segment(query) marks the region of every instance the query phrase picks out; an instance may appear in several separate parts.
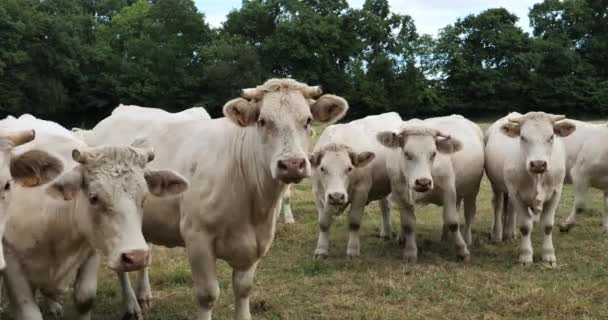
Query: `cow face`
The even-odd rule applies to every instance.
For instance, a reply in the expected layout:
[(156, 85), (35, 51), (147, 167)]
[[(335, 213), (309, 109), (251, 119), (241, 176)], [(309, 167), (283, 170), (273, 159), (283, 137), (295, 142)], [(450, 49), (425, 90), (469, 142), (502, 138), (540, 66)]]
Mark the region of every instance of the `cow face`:
[(394, 149), (399, 149), (401, 162), (399, 166), (402, 176), (405, 177), (408, 187), (418, 192), (427, 192), (433, 189), (434, 186), (432, 174), (432, 169), (436, 158), (439, 153), (448, 154), (459, 151), (462, 147), (460, 141), (431, 128), (419, 126), (404, 127), (401, 132), (397, 133), (388, 131), (379, 133), (377, 136), (378, 141), (385, 146)]
[(331, 95), (325, 95), (316, 100), (311, 100), (321, 95), (320, 87), (311, 87), (290, 79), (273, 79), (254, 89), (245, 89), (242, 94), (244, 98), (239, 98), (228, 102), (224, 107), (224, 114), (239, 126), (255, 128), (259, 137), (264, 150), (263, 154), (270, 165), (269, 169), (273, 179), (277, 179), (285, 183), (296, 183), (309, 175), (310, 166), (307, 156), (309, 132), (309, 128), (313, 121), (320, 123), (332, 123), (343, 117), (348, 108), (346, 101), (339, 97)]
[(13, 148), (26, 143), (34, 139), (35, 135), (34, 130), (27, 130), (0, 135), (0, 270), (5, 269), (5, 263), (1, 241), (8, 218), (8, 207), (11, 200), (11, 194), (13, 189), (18, 185), (24, 187), (35, 187), (49, 182), (62, 172), (63, 168), (61, 160), (43, 151), (37, 150), (33, 150), (17, 155), (13, 155)]
[(103, 147), (78, 149), (73, 151), (72, 157), (79, 164), (69, 172), (63, 175), (49, 187), (48, 192), (53, 197), (67, 201), (74, 200), (77, 226), (86, 237), (93, 247), (107, 255), (110, 268), (117, 271), (130, 271), (143, 268), (148, 264), (149, 249), (142, 234), (142, 222), (144, 201), (149, 194), (159, 196), (176, 195), (186, 190), (188, 185), (186, 180), (173, 171), (155, 171), (146, 168), (146, 164), (154, 158), (153, 150), (130, 147)]
[(501, 125), (501, 132), (510, 137), (515, 138), (519, 138), (521, 151), (525, 162), (527, 171), (531, 174), (542, 174), (549, 170), (555, 137), (566, 137), (576, 130), (575, 124), (569, 121), (560, 121), (566, 117), (557, 115), (548, 114), (541, 112), (531, 112), (519, 117), (509, 118), (507, 123)]
[(313, 169), (313, 177), (321, 185), (324, 192), (324, 201), (327, 206), (344, 206), (349, 202), (347, 190), (352, 176), (355, 172), (357, 168), (362, 168), (369, 164), (374, 158), (375, 154), (371, 152), (365, 152), (357, 153), (353, 151), (349, 147), (342, 145), (331, 144), (316, 152), (310, 156), (310, 162)]

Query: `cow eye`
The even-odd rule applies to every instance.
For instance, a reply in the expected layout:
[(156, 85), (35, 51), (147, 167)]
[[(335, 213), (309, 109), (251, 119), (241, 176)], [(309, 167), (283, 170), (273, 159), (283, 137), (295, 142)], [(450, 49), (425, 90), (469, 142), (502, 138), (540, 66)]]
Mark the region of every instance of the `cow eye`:
[(322, 166), (320, 168), (321, 172), (326, 173), (326, 168)]
[(266, 125), (266, 120), (262, 118), (261, 117), (258, 121), (259, 126), (261, 127), (265, 127)]
[(526, 142), (527, 141), (525, 137), (523, 136), (520, 137), (521, 142)]
[(308, 129), (312, 121), (312, 118), (310, 117), (308, 118), (306, 119), (308, 120), (306, 120), (304, 128), (307, 129)]
[(403, 153), (405, 154), (405, 158), (408, 160), (412, 160), (413, 158), (412, 154), (408, 152)]
[(89, 198), (88, 199), (90, 204), (94, 206), (98, 204), (99, 203), (99, 199), (97, 195), (89, 195)]
[(552, 143), (554, 140), (554, 135), (552, 135), (548, 140), (549, 143)]
[(352, 166), (348, 168), (347, 171), (348, 173), (352, 172), (353, 168)]
[(10, 181), (7, 181), (4, 187), (4, 191), (9, 191), (11, 187)]
[(433, 160), (436, 158), (436, 152), (433, 152), (431, 155), (430, 159)]

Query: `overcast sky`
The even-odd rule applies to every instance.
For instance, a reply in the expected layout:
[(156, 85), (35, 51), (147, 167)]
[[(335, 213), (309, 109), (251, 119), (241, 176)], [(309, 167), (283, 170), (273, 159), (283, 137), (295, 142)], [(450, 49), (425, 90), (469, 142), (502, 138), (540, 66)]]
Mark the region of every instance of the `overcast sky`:
[[(392, 12), (408, 14), (414, 18), (417, 28), (420, 33), (425, 33), (436, 35), (439, 29), (444, 27), (448, 24), (455, 22), (457, 18), (465, 16), (472, 13), (478, 13), (488, 8), (503, 7), (515, 14), (521, 19), (518, 23), (525, 31), (530, 31), (527, 13), (534, 3), (540, 2), (540, 0), (389, 0)], [(224, 20), (226, 15), (230, 10), (241, 6), (242, 0), (195, 0), (198, 9), (204, 13), (209, 24), (214, 27), (219, 27)], [(365, 0), (348, 0), (351, 7), (360, 8)]]

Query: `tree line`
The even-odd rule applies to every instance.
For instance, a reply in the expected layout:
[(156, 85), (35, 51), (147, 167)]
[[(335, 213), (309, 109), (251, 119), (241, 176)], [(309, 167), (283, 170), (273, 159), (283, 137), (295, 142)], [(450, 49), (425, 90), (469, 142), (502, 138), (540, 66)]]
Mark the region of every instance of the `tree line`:
[(359, 117), (393, 110), (405, 117), (458, 113), (473, 117), (536, 109), (579, 116), (600, 116), (608, 114), (608, 2), (596, 0), (546, 0), (533, 6), (529, 13), (532, 35), (517, 26), (518, 17), (501, 7), (461, 18), (441, 29), (437, 37), (419, 33), (410, 15), (391, 12), (388, 0), (366, 0), (362, 8), (350, 8), (346, 0), (244, 0), (240, 9), (231, 11), (220, 28), (211, 28), (191, 0), (2, 0), (0, 4), (0, 115), (30, 113), (68, 125), (91, 125), (106, 116), (119, 103), (156, 107), (175, 112), (193, 106), (203, 106), (214, 116), (219, 116), (224, 102), (238, 95), (240, 89), (257, 85), (272, 77), (291, 77), (310, 84), (321, 84), (326, 91), (346, 97), (352, 106), (349, 117)]

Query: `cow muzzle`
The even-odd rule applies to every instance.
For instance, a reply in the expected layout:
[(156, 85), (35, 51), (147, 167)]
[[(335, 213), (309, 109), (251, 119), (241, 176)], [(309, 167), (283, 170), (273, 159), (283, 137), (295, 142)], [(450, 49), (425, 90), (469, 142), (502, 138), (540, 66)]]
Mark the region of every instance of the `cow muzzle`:
[(418, 178), (420, 179), (416, 179), (414, 183), (414, 187), (413, 187), (416, 192), (426, 192), (432, 189), (433, 187), (433, 182), (431, 179), (425, 178)]
[(277, 178), (286, 183), (297, 183), (307, 176), (306, 163), (306, 158), (298, 158), (294, 157), (277, 161)]
[(329, 205), (337, 206), (341, 206), (346, 204), (347, 202), (347, 197), (345, 193), (339, 192), (333, 192), (328, 194), (327, 195), (327, 201)]
[(120, 264), (123, 271), (128, 272), (142, 269), (148, 265), (149, 259), (149, 250), (132, 250), (121, 254), (120, 259)]
[(531, 173), (538, 174), (542, 174), (546, 172), (548, 166), (547, 161), (541, 160), (535, 160), (529, 162), (529, 169)]

